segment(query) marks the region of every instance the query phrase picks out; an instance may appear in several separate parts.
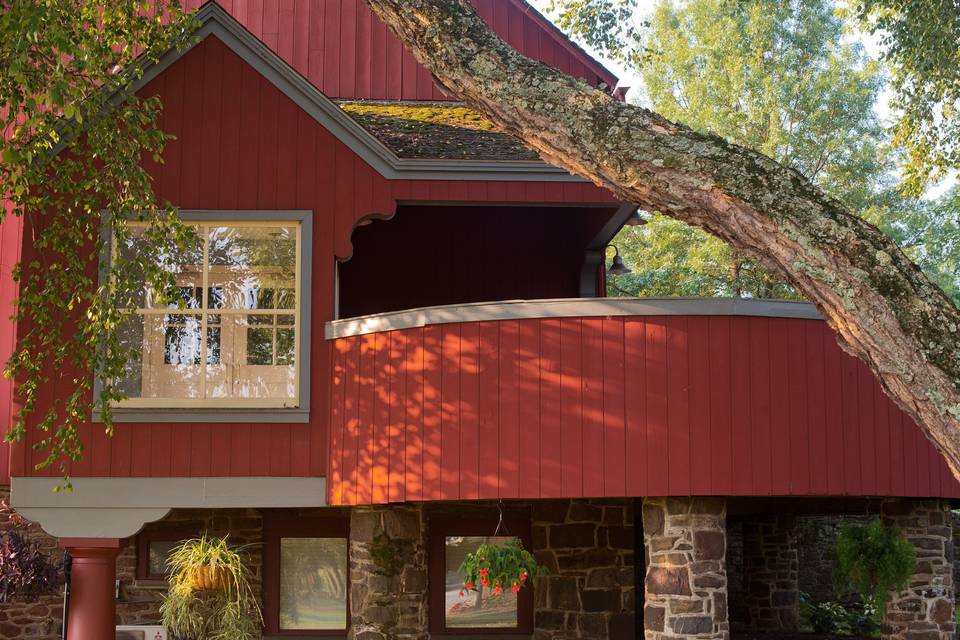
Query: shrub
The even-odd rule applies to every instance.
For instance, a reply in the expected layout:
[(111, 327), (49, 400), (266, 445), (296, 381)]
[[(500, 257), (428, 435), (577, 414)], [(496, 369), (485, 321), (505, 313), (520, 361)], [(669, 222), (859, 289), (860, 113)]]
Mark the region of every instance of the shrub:
[(861, 637), (879, 635), (880, 622), (877, 610), (868, 605), (847, 605), (833, 601), (821, 603), (816, 603), (810, 600), (807, 594), (801, 592), (800, 603), (801, 626), (819, 634), (853, 635)]
[(905, 588), (916, 567), (916, 552), (914, 546), (894, 528), (884, 526), (878, 518), (864, 525), (847, 525), (841, 528), (836, 545), (837, 564), (835, 576), (838, 592), (848, 594), (857, 593), (864, 602), (880, 613), (884, 610), (890, 593)]
[(62, 563), (54, 561), (34, 543), (30, 542), (19, 532), (11, 530), (0, 534), (0, 603), (16, 598), (30, 598), (53, 592), (63, 582)]

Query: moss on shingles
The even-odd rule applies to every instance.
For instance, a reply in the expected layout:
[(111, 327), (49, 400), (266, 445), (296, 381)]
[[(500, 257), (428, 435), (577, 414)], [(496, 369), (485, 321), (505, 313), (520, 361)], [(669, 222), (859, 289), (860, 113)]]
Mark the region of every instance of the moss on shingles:
[(409, 123), (411, 127), (427, 127), (433, 123), (484, 131), (496, 131), (494, 125), (476, 112), (462, 105), (455, 104), (398, 102), (394, 103), (374, 102), (341, 102), (339, 106), (352, 115), (383, 118), (396, 118)]
[(418, 158), (488, 160), (531, 160), (539, 157), (510, 135), (498, 132), (493, 124), (471, 109), (456, 103), (418, 102), (365, 102), (346, 101), (337, 103), (343, 110), (401, 157)]

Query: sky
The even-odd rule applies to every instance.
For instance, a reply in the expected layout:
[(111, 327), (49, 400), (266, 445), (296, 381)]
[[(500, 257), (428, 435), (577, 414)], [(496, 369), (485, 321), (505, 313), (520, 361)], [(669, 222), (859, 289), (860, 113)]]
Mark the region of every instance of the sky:
[[(638, 74), (598, 54), (588, 46), (579, 43), (596, 59), (619, 76), (621, 86), (627, 86), (631, 88), (628, 94), (628, 101), (635, 102), (643, 96), (642, 81)], [(878, 59), (881, 53), (880, 34), (871, 35), (857, 30), (850, 33), (848, 37), (862, 45), (866, 54), (872, 59)], [(889, 107), (892, 96), (889, 88), (885, 88), (878, 97), (875, 109), (881, 122), (890, 126), (893, 122), (893, 115)], [(930, 200), (939, 197), (958, 183), (957, 174), (929, 188), (924, 197)], [(651, 13), (658, 0), (637, 0), (638, 10), (635, 18), (638, 23)], [(550, 0), (527, 0), (544, 15), (551, 17), (547, 10)]]

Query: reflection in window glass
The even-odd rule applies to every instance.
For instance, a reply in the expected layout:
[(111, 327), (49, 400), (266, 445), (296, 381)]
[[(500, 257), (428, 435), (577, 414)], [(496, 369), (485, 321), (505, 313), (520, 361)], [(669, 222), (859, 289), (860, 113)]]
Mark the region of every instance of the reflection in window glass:
[(171, 552), (176, 546), (180, 544), (180, 541), (150, 541), (148, 548), (148, 576), (161, 576), (167, 574), (167, 561)]
[[(296, 406), (299, 393), (297, 375), (299, 336), (298, 303), (298, 252), (300, 227), (298, 223), (197, 223), (196, 224), (200, 247), (177, 254), (152, 256), (174, 277), (174, 288), (163, 296), (144, 287), (143, 294), (135, 297), (138, 308), (121, 333), (122, 345), (139, 354), (139, 362), (132, 363), (117, 387), (130, 397), (129, 406), (150, 406), (146, 399), (202, 404), (206, 401), (260, 401), (256, 406)], [(151, 245), (135, 227), (130, 238), (118, 251), (122, 255), (151, 251)]]
[(345, 629), (347, 625), (347, 595), (348, 581), (347, 538), (280, 538), (280, 600), (279, 613), (281, 630), (328, 630)]
[(492, 588), (485, 588), (481, 585), (475, 585), (479, 591), (469, 591), (460, 596), (463, 585), (463, 579), (459, 569), (467, 554), (472, 553), (482, 544), (504, 545), (512, 538), (501, 536), (492, 537), (474, 536), (447, 536), (445, 540), (445, 624), (447, 628), (510, 628), (518, 626), (517, 595), (508, 589), (498, 596), (493, 596)]

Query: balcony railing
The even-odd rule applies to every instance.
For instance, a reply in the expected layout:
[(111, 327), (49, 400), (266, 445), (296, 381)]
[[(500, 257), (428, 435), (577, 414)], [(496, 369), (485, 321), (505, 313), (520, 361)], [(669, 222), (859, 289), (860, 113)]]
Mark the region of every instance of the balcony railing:
[(427, 308), (334, 321), (326, 326), (327, 338), (333, 341), (329, 479), (331, 504), (360, 504), (396, 501), (666, 495), (896, 495), (960, 497), (960, 488), (917, 426), (889, 400), (867, 367), (840, 350), (834, 334), (810, 304), (794, 302), (720, 299), (587, 299), (487, 303)]

